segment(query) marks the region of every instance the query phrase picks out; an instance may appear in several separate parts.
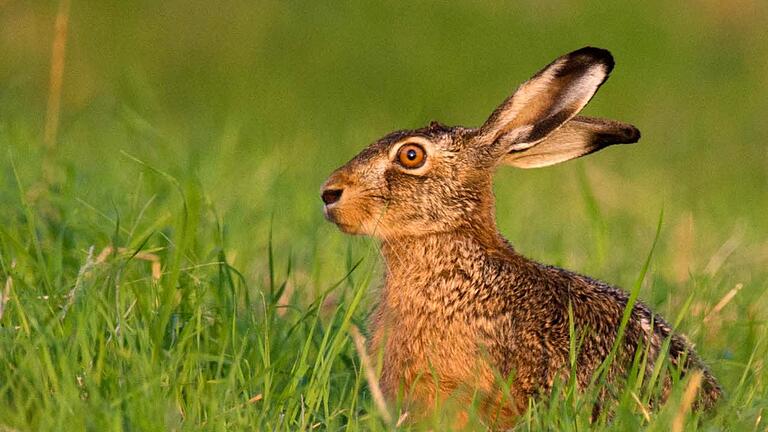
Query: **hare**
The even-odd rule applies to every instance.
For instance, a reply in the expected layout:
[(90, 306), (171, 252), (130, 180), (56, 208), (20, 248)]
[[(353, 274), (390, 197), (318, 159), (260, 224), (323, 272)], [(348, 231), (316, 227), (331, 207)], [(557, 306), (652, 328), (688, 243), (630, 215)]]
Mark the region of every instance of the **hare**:
[[(471, 400), (479, 401), (480, 413), (487, 425), (507, 427), (528, 408), (530, 398), (548, 394), (556, 380), (571, 377), (571, 322), (577, 339), (575, 378), (580, 389), (586, 387), (614, 345), (628, 298), (628, 293), (604, 283), (567, 270), (539, 263), (520, 255), (496, 229), (492, 177), (495, 167), (504, 164), (522, 168), (543, 167), (587, 155), (613, 144), (638, 142), (641, 133), (634, 126), (613, 120), (576, 116), (611, 73), (615, 62), (608, 50), (586, 47), (560, 57), (534, 75), (501, 104), (480, 128), (450, 127), (434, 122), (425, 128), (392, 132), (365, 149), (329, 177), (321, 189), (325, 217), (344, 232), (378, 238), (386, 268), (385, 283), (370, 322), (370, 349), (383, 360), (380, 382), (384, 395), (391, 400), (402, 397), (412, 415), (426, 415), (437, 401), (456, 400), (466, 408)], [(684, 372), (698, 369), (704, 375), (697, 405), (708, 409), (722, 395), (719, 385), (684, 337), (674, 333), (669, 324), (643, 304), (636, 301), (608, 376), (611, 381), (625, 377), (638, 350), (647, 350), (648, 372), (669, 339), (668, 361)], [(507, 397), (498, 377), (512, 383)], [(465, 411), (456, 420), (460, 425)]]

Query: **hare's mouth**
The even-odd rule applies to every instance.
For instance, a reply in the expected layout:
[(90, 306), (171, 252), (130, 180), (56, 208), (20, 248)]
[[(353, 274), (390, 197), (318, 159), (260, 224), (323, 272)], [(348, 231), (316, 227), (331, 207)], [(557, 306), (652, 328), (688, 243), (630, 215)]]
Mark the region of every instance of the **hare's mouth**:
[(328, 221), (333, 223), (343, 229), (343, 227), (349, 225), (343, 221), (338, 210), (333, 204), (333, 206), (325, 205), (323, 209), (324, 216)]
[(338, 213), (339, 212), (335, 211), (335, 206), (331, 205), (325, 205), (323, 208), (323, 213), (326, 219), (331, 222), (335, 224), (338, 224)]
[(323, 210), (324, 215), (326, 219), (330, 222), (334, 223), (342, 232), (349, 234), (356, 234), (360, 232), (360, 228), (359, 224), (351, 223), (344, 216), (335, 205), (331, 206), (325, 206)]

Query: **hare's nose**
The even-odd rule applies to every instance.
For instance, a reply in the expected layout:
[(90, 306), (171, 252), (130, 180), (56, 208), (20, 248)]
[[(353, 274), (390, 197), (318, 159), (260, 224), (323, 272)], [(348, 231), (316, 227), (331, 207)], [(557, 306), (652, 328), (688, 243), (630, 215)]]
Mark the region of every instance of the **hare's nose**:
[(336, 202), (340, 199), (344, 189), (334, 189), (330, 188), (324, 190), (321, 195), (321, 198), (325, 205), (330, 205)]

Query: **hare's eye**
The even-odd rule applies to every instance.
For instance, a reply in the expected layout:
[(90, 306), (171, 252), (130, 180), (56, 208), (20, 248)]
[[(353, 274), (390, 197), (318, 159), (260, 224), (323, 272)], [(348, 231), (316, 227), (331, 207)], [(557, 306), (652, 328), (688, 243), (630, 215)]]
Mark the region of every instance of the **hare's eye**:
[(426, 160), (426, 153), (423, 147), (414, 143), (408, 143), (399, 148), (397, 155), (397, 161), (404, 167), (408, 169), (414, 169), (423, 166)]

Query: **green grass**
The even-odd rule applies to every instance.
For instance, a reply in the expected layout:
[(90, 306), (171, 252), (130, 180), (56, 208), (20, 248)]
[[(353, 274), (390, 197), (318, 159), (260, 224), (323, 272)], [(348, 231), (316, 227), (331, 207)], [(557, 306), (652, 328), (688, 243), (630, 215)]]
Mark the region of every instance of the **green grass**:
[[(370, 142), (393, 129), (423, 126), (434, 118), (449, 124), (477, 125), (523, 80), (559, 54), (589, 44), (611, 49), (618, 67), (585, 112), (632, 122), (642, 130), (642, 142), (548, 169), (525, 171), (500, 168), (496, 183), (499, 228), (523, 254), (630, 288), (689, 337), (724, 386), (727, 398), (712, 415), (686, 414), (685, 430), (766, 430), (768, 426), (768, 129), (764, 126), (768, 105), (766, 8), (760, 4), (731, 6), (708, 2), (674, 5), (667, 2), (569, 4), (564, 2), (460, 3), (374, 1), (369, 3), (226, 2), (122, 2), (110, 0), (72, 2), (59, 134), (55, 151), (46, 153), (43, 140), (55, 3), (0, 2), (0, 288), (6, 301), (0, 320), (0, 430), (388, 430), (376, 407), (348, 330), (352, 323), (363, 328), (382, 274), (375, 241), (344, 236), (322, 219), (318, 188), (327, 175)], [(618, 393), (613, 419), (601, 419), (594, 429), (669, 430), (679, 411), (687, 380), (677, 383), (668, 404), (645, 417), (636, 400), (651, 397), (635, 376)], [(518, 430), (576, 430), (589, 428), (591, 391), (582, 394), (563, 382), (561, 392), (533, 404)], [(716, 313), (714, 306), (738, 285), (737, 294)], [(664, 214), (657, 242), (653, 239), (661, 210)], [(442, 428), (440, 418), (419, 427)], [(160, 279), (153, 277), (153, 261), (160, 264)]]

